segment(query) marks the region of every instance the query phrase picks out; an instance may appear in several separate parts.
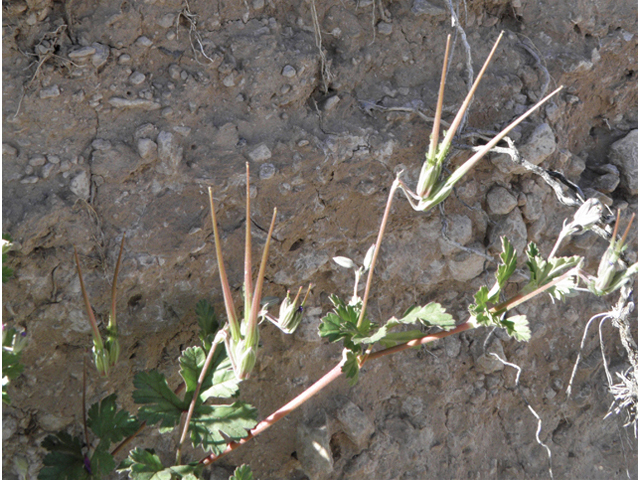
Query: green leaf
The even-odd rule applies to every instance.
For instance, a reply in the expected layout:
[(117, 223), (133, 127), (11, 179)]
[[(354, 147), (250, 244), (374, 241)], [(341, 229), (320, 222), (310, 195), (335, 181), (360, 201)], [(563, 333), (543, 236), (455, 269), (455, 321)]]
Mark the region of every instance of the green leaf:
[(90, 479), (91, 475), (85, 467), (84, 458), (82, 451), (82, 441), (77, 437), (73, 437), (65, 432), (60, 432), (55, 435), (50, 435), (45, 438), (41, 446), (50, 452), (45, 457), (43, 461), (44, 466), (40, 471), (38, 475), (38, 479), (43, 480), (79, 480)]
[(495, 274), (496, 278), (496, 282), (492, 288), (488, 295), (489, 299), (493, 302), (497, 301), (499, 292), (504, 288), (508, 279), (515, 271), (517, 264), (517, 255), (514, 248), (507, 238), (504, 235), (501, 239), (502, 243), (502, 252), (500, 256), (502, 263), (499, 265)]
[(506, 329), (507, 333), (514, 338), (519, 341), (530, 341), (531, 333), (526, 315), (516, 315), (505, 319), (501, 321), (502, 326)]
[[(228, 398), (236, 394), (238, 390), (239, 381), (233, 371), (230, 359), (227, 356), (225, 346), (221, 344), (217, 346), (209, 368), (207, 374), (204, 379), (199, 396), (201, 403), (212, 397), (221, 398)], [(185, 350), (180, 358), (181, 374), (187, 386), (187, 393), (194, 392), (205, 361), (205, 353), (201, 347), (193, 347)], [(185, 401), (191, 401), (192, 396), (185, 396)]]
[(8, 252), (12, 245), (12, 239), (10, 235), (6, 234), (2, 234), (2, 283), (5, 283), (13, 276), (14, 270), (5, 265), (8, 259)]
[[(530, 280), (527, 286), (522, 291), (523, 294), (529, 293), (550, 282), (555, 278), (562, 274), (564, 270), (571, 268), (579, 264), (582, 260), (581, 256), (563, 257), (556, 257), (546, 260), (540, 256), (540, 253), (536, 245), (532, 241), (526, 250), (526, 254), (528, 258), (527, 265), (530, 271)], [(571, 278), (566, 281), (554, 286), (545, 291), (553, 297), (562, 300), (575, 289), (575, 283)]]
[(205, 450), (209, 450), (216, 454), (221, 454), (229, 441), (237, 441), (247, 436), (249, 430), (257, 424), (257, 409), (243, 402), (236, 402), (231, 405), (201, 405), (195, 409), (194, 414), (190, 423), (191, 437), (194, 447), (201, 445)]
[(394, 332), (386, 334), (379, 342), (386, 348), (411, 341), (425, 336), (425, 333), (419, 330), (412, 330), (408, 331)]
[(482, 286), (474, 296), (475, 302), (474, 304), (469, 305), (469, 311), (472, 316), (476, 317), (477, 322), (481, 325), (488, 326), (492, 321), (497, 321), (499, 318), (489, 312), (489, 291), (486, 286)]
[(158, 455), (151, 449), (145, 449), (137, 448), (129, 452), (129, 456), (118, 467), (118, 472), (127, 472), (130, 479), (137, 480), (166, 480), (179, 479), (190, 480), (194, 475), (199, 476), (202, 472), (204, 466), (196, 463), (165, 468), (162, 463)]
[(360, 368), (357, 355), (351, 351), (347, 351), (346, 356), (346, 360), (342, 367), (342, 371), (345, 375), (349, 382), (349, 386), (353, 386), (358, 382)]
[(253, 474), (249, 466), (245, 464), (236, 468), (233, 475), (228, 480), (253, 480)]
[(2, 350), (2, 373), (3, 377), (7, 377), (12, 380), (17, 378), (24, 370), (24, 365), (20, 363), (20, 354), (16, 354), (10, 351)]
[(174, 427), (179, 423), (181, 413), (188, 410), (188, 403), (179, 399), (169, 387), (164, 376), (155, 370), (148, 372), (141, 372), (135, 375), (134, 380), (134, 387), (133, 398), (135, 403), (144, 405), (139, 409), (138, 418), (142, 421), (146, 421), (151, 425), (161, 422), (161, 427)]
[(195, 311), (196, 311), (197, 321), (201, 331), (200, 332), (199, 337), (206, 349), (208, 351), (211, 346), (211, 343), (220, 326), (218, 319), (213, 308), (209, 302), (205, 300), (201, 300), (196, 304)]
[(421, 307), (417, 306), (409, 308), (405, 313), (402, 319), (398, 321), (405, 323), (413, 324), (419, 321), (426, 326), (439, 326), (445, 330), (449, 330), (455, 327), (455, 321), (452, 316), (445, 311), (440, 304), (433, 302)]
[(92, 478), (99, 478), (112, 472), (116, 468), (115, 460), (108, 450), (108, 444), (104, 444), (101, 442), (91, 456), (90, 464), (91, 468)]
[(96, 436), (101, 439), (101, 443), (106, 449), (112, 443), (118, 442), (127, 436), (132, 435), (139, 428), (139, 422), (125, 410), (118, 410), (116, 404), (116, 394), (112, 394), (98, 403), (93, 404), (89, 410), (87, 424)]

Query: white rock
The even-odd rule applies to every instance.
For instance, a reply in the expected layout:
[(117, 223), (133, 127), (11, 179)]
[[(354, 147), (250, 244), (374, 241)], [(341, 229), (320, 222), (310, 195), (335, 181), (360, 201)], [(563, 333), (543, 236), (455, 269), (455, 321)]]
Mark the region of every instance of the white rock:
[(293, 78), (296, 74), (297, 73), (295, 68), (294, 67), (290, 65), (286, 65), (282, 70), (282, 75), (288, 78)]
[(88, 200), (90, 195), (90, 179), (88, 174), (85, 170), (80, 173), (71, 180), (70, 187), (71, 190), (74, 194), (83, 199)]
[(258, 162), (262, 162), (267, 160), (271, 158), (272, 154), (269, 148), (265, 144), (261, 144), (250, 152), (249, 156), (252, 161)]
[(487, 194), (487, 206), (490, 214), (497, 215), (505, 215), (511, 212), (517, 205), (517, 200), (505, 187), (497, 186), (491, 189)]
[(150, 139), (146, 138), (139, 138), (137, 142), (137, 146), (138, 152), (141, 157), (146, 160), (152, 160), (156, 158), (158, 153), (158, 148), (156, 143)]
[(145, 81), (146, 77), (145, 75), (140, 72), (136, 71), (137, 72), (132, 73), (129, 78), (129, 82), (133, 85), (139, 85)]
[(44, 99), (56, 97), (60, 95), (60, 91), (58, 85), (54, 85), (47, 88), (44, 88), (40, 90), (39, 95), (41, 99)]
[(617, 141), (611, 145), (609, 155), (610, 162), (619, 168), (621, 175), (621, 184), (633, 195), (638, 195), (638, 129), (630, 131), (623, 139)]

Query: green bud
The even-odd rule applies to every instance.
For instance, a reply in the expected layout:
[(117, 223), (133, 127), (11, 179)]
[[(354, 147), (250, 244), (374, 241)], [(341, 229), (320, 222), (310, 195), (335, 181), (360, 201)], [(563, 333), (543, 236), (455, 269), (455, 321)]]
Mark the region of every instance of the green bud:
[(120, 346), (117, 334), (109, 334), (105, 342), (105, 349), (108, 359), (109, 366), (113, 366), (117, 363), (120, 353)]
[(105, 376), (108, 374), (109, 368), (109, 360), (107, 352), (105, 352), (104, 348), (98, 348), (94, 341), (93, 353), (94, 355), (94, 360), (98, 373)]
[(430, 195), (438, 181), (441, 171), (441, 163), (425, 161), (422, 167), (417, 185), (416, 192), (420, 197), (427, 197)]
[(241, 339), (238, 341), (233, 340), (232, 336), (227, 333), (225, 337), (225, 344), (227, 351), (227, 353), (231, 361), (234, 373), (237, 379), (243, 380), (248, 378), (255, 365), (257, 358), (257, 340), (254, 345), (248, 345), (246, 339)]

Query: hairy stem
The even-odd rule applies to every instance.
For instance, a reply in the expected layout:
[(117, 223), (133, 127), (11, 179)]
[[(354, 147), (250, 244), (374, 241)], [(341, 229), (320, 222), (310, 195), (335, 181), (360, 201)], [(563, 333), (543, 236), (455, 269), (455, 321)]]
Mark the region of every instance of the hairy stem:
[[(228, 454), (264, 431), (310, 399), (326, 387), (336, 379), (342, 375), (342, 368), (344, 361), (343, 360), (310, 387), (278, 410), (266, 418), (250, 431), (248, 436), (237, 442), (230, 443), (224, 451), (218, 455), (212, 454), (202, 459), (200, 463), (208, 465)], [(414, 347), (429, 343), (434, 341), (475, 327), (474, 322), (468, 321), (449, 331), (445, 331), (419, 338), (400, 345), (382, 350), (369, 355), (366, 361), (402, 351)]]

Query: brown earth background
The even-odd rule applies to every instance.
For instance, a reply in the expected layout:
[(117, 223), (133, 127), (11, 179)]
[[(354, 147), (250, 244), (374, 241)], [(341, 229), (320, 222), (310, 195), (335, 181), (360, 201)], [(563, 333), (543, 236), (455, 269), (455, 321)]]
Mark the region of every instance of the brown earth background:
[[(15, 465), (26, 460), (30, 478), (35, 478), (46, 452), (38, 445), (47, 434), (63, 429), (80, 435), (83, 357), (91, 338), (71, 252), (78, 247), (91, 301), (104, 322), (108, 310), (110, 283), (122, 233), (127, 239), (117, 290), (122, 359), (107, 381), (91, 373), (86, 394), (89, 405), (116, 391), (121, 405), (134, 413), (132, 375), (154, 368), (166, 374), (173, 388), (179, 383), (177, 360), (182, 349), (197, 343), (196, 301), (206, 299), (224, 312), (208, 213), (207, 186), (213, 186), (228, 273), (235, 293), (241, 293), (245, 162), (251, 166), (255, 260), (262, 248), (273, 207), (279, 208), (264, 294), (278, 297), (310, 281), (316, 285), (300, 329), (292, 336), (263, 324), (262, 346), (254, 376), (241, 384), (241, 398), (256, 406), (262, 419), (311, 384), (340, 359), (340, 347), (321, 341), (316, 332), (330, 293), (351, 296), (352, 275), (330, 260), (338, 254), (360, 261), (375, 238), (389, 187), (399, 169), (414, 186), (428, 143), (431, 123), (409, 109), (433, 116), (446, 35), (454, 32), (448, 3), (438, 0), (334, 0), (97, 1), (3, 0), (3, 230), (16, 240), (9, 262), (16, 276), (3, 286), (3, 322), (27, 327), (29, 343), (23, 354), (24, 373), (8, 387), (13, 405), (3, 407), (3, 477), (20, 479)], [(586, 322), (594, 314), (609, 310), (617, 295), (599, 299), (585, 294), (557, 304), (542, 296), (519, 309), (531, 322), (532, 340), (523, 344), (483, 328), (367, 364), (355, 388), (340, 379), (293, 414), (207, 471), (212, 479), (226, 478), (237, 464), (250, 463), (257, 479), (549, 479), (547, 451), (536, 442), (537, 423), (514, 384), (516, 371), (486, 356), (491, 351), (522, 367), (522, 394), (543, 420), (539, 438), (550, 447), (555, 479), (637, 478), (637, 440), (622, 415), (604, 418), (611, 403), (596, 328), (590, 330), (570, 399), (565, 392)], [(506, 33), (471, 106), (465, 132), (499, 129), (537, 100), (544, 89), (567, 87), (511, 135), (525, 157), (560, 173), (622, 213), (624, 226), (637, 209), (637, 3), (633, 1), (468, 1), (457, 6), (476, 74), (501, 29)], [(492, 281), (500, 235), (506, 234), (521, 252), (529, 240), (549, 253), (564, 220), (576, 210), (560, 204), (549, 185), (496, 154), (477, 165), (440, 209), (418, 215), (398, 195), (382, 249), (369, 312), (381, 321), (414, 305), (437, 300), (461, 322), (475, 290)], [(449, 121), (468, 90), (467, 54), (459, 34), (447, 79), (445, 119)], [(585, 255), (593, 272), (607, 243), (590, 232), (565, 244), (560, 253)], [(609, 369), (618, 373), (630, 367), (617, 331), (605, 322), (603, 334)], [(174, 457), (177, 437), (148, 428), (134, 445), (155, 448), (168, 463)], [(614, 163), (611, 146), (620, 141), (631, 148), (630, 161)], [(330, 459), (314, 458), (313, 441), (328, 448)], [(314, 30), (314, 7), (321, 34), (324, 69)], [(630, 258), (635, 261), (637, 227), (633, 225)], [(452, 167), (469, 154), (462, 150), (452, 158)]]

